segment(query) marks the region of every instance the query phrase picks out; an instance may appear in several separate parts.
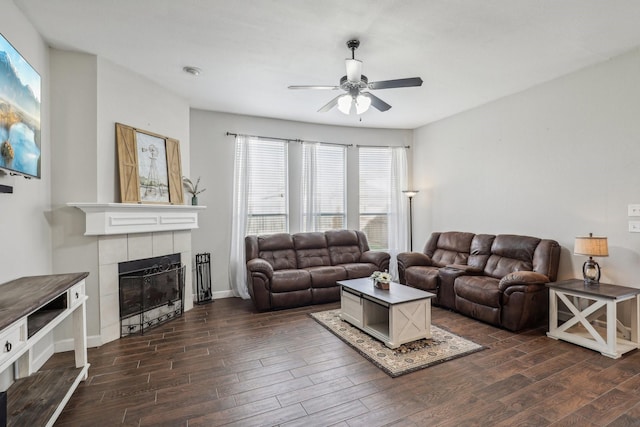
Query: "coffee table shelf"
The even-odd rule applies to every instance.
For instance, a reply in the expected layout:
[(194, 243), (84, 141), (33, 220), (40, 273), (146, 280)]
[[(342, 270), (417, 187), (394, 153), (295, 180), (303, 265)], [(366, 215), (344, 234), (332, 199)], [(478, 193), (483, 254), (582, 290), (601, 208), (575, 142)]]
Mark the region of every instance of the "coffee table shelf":
[(382, 290), (374, 287), (370, 278), (347, 280), (338, 282), (341, 287), (341, 318), (381, 341), (390, 348), (396, 348), (402, 344), (423, 338), (431, 338), (431, 299), (436, 295), (396, 283), (391, 282), (389, 290)]

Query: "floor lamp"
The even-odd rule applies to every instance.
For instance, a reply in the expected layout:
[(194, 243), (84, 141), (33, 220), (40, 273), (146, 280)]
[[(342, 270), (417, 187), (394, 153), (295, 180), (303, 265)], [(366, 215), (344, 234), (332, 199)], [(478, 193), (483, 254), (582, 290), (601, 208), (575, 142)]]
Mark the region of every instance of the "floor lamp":
[(409, 199), (409, 214), (410, 236), (410, 251), (413, 251), (412, 238), (412, 198), (419, 192), (416, 190), (404, 190), (403, 192)]

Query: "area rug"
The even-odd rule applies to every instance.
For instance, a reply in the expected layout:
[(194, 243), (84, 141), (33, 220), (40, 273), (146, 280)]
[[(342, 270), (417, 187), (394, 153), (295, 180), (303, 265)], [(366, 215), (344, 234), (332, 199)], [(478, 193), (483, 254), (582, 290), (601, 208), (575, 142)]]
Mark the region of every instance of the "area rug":
[(432, 338), (419, 340), (404, 344), (395, 349), (388, 348), (381, 342), (341, 319), (339, 309), (310, 313), (310, 316), (390, 376), (396, 377), (483, 350), (485, 347), (433, 325), (431, 326)]

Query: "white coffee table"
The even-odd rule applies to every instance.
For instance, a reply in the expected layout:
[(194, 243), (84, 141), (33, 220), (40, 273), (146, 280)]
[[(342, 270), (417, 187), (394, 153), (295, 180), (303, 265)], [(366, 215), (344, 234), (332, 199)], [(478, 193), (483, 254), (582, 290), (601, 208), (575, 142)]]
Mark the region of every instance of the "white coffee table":
[(402, 344), (424, 338), (431, 338), (431, 300), (435, 294), (392, 282), (388, 290), (382, 290), (374, 287), (372, 279), (368, 278), (341, 280), (336, 283), (341, 286), (341, 318), (382, 342), (389, 348), (396, 348)]

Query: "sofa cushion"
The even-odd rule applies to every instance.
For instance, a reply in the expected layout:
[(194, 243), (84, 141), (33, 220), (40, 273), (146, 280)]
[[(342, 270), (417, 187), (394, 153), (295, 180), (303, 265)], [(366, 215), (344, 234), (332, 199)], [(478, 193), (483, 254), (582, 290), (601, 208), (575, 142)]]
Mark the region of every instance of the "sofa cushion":
[(281, 270), (275, 271), (271, 280), (271, 292), (275, 293), (288, 292), (298, 290), (309, 289), (311, 286), (311, 281), (309, 272), (305, 270)]
[(306, 268), (316, 266), (329, 266), (331, 265), (327, 243), (324, 233), (320, 232), (311, 232), (307, 233), (298, 233), (293, 235), (294, 247), (296, 251), (296, 257), (298, 268)]
[(329, 230), (325, 232), (331, 263), (333, 265), (352, 263), (356, 263), (360, 262), (361, 252), (360, 244), (357, 233), (351, 230)]
[(377, 266), (375, 264), (363, 263), (350, 263), (346, 264), (342, 264), (339, 266), (344, 268), (347, 274), (347, 279), (351, 279), (358, 278), (368, 277), (374, 272), (378, 270)]
[(347, 279), (347, 272), (343, 266), (317, 266), (305, 269), (309, 272), (311, 279), (311, 286), (314, 288), (319, 288), (336, 286), (336, 281)]
[(439, 268), (430, 266), (413, 266), (406, 269), (405, 273), (405, 284), (413, 287), (427, 291), (435, 291), (438, 287)]
[(352, 230), (347, 230), (342, 229), (338, 230), (327, 230), (325, 234), (328, 246), (359, 246), (359, 241), (358, 236), (356, 232)]
[(541, 239), (526, 236), (504, 235), (498, 235), (494, 240), (491, 250), (492, 254), (489, 258), (485, 267), (485, 275), (499, 279), (510, 273), (518, 271), (532, 271), (533, 267), (533, 259), (536, 248)]
[(486, 306), (497, 308), (501, 306), (501, 292), (499, 289), (499, 280), (493, 278), (482, 276), (461, 276), (455, 279), (454, 286), (456, 297), (461, 297), (471, 302)]
[(432, 260), (433, 264), (439, 267), (443, 267), (450, 264), (467, 264), (472, 240), (474, 236), (474, 233), (458, 232), (444, 232), (439, 234), (436, 242), (429, 242), (427, 247), (425, 252)]
[(473, 237), (470, 249), (470, 254), (468, 260), (468, 265), (483, 271), (491, 254), (491, 250), (495, 235), (479, 234)]
[(294, 248), (293, 240), (290, 234), (284, 233), (279, 233), (275, 234), (263, 236), (258, 236), (259, 258), (264, 259), (272, 265), (274, 270), (293, 269), (297, 268), (296, 254)]

